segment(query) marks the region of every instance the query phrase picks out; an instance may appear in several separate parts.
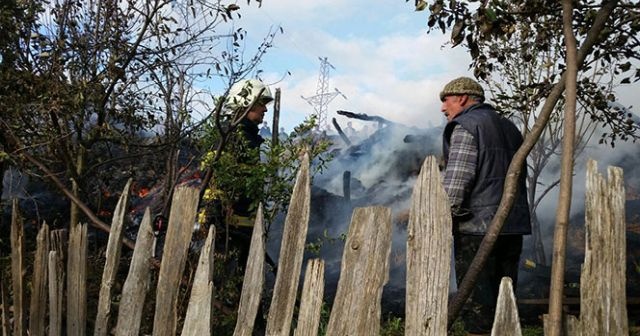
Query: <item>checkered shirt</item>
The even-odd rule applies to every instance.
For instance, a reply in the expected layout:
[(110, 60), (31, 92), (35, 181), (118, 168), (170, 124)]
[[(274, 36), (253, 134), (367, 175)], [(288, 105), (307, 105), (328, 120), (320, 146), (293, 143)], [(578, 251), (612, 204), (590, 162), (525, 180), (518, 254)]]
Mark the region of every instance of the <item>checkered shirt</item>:
[(444, 188), (448, 195), (451, 207), (453, 217), (467, 215), (471, 210), (463, 208), (463, 201), (470, 192), (475, 179), (478, 155), (478, 150), (476, 141), (471, 133), (466, 130), (460, 125), (456, 125), (453, 130), (450, 141), (449, 155), (447, 164), (444, 174)]

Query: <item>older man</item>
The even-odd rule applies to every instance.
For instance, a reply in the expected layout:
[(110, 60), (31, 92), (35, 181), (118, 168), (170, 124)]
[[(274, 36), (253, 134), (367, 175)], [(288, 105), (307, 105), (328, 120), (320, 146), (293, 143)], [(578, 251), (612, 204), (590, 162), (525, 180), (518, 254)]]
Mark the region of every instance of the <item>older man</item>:
[[(450, 200), (453, 224), (456, 275), (459, 284), (466, 273), (495, 214), (501, 199), (508, 167), (515, 153), (522, 143), (522, 135), (512, 122), (499, 115), (491, 105), (484, 103), (484, 91), (481, 85), (471, 78), (460, 77), (446, 84), (439, 96), (442, 102), (441, 109), (448, 121), (443, 136), (443, 152), (445, 161), (444, 186)], [(501, 278), (505, 276), (511, 277), (515, 286), (517, 279), (518, 264), (522, 248), (523, 235), (531, 233), (529, 209), (526, 194), (526, 170), (521, 176), (514, 205), (504, 225), (486, 265), (481, 272), (470, 300), (463, 310), (462, 315), (466, 330), (472, 335), (482, 335), (490, 332)]]

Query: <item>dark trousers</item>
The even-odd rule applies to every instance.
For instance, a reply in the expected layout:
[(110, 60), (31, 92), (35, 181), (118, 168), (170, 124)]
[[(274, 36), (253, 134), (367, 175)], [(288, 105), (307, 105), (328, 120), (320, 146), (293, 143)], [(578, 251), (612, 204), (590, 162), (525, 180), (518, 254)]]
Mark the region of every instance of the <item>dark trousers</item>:
[[(490, 332), (494, 318), (495, 310), (501, 278), (507, 276), (513, 280), (514, 293), (516, 288), (518, 268), (523, 239), (522, 235), (499, 235), (485, 266), (481, 271), (469, 300), (465, 304), (461, 316), (465, 324), (465, 328), (468, 332), (479, 333)], [(477, 235), (468, 235), (456, 233), (454, 237), (455, 266), (457, 283), (460, 284), (470, 265), (484, 237)]]

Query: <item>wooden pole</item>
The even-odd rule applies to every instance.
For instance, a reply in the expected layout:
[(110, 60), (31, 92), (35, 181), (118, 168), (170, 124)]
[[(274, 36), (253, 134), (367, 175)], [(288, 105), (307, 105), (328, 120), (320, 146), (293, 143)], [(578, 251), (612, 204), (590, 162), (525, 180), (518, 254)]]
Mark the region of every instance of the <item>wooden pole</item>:
[(274, 114), (273, 118), (272, 131), (272, 148), (279, 144), (279, 121), (281, 101), (281, 92), (280, 88), (276, 88), (275, 93), (273, 113)]

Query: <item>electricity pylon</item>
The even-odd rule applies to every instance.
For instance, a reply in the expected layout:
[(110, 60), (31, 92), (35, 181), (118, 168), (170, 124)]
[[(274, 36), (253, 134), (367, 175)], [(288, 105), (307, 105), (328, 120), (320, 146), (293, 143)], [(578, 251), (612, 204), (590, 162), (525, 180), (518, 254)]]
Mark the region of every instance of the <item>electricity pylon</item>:
[(327, 57), (321, 58), (319, 57), (321, 64), (319, 77), (315, 96), (308, 97), (300, 96), (305, 100), (313, 107), (316, 112), (318, 119), (317, 129), (322, 130), (326, 130), (328, 125), (327, 120), (327, 109), (328, 105), (336, 96), (341, 95), (345, 100), (347, 97), (335, 87), (333, 91), (329, 91), (329, 75), (330, 69), (336, 69), (330, 62), (329, 64)]

